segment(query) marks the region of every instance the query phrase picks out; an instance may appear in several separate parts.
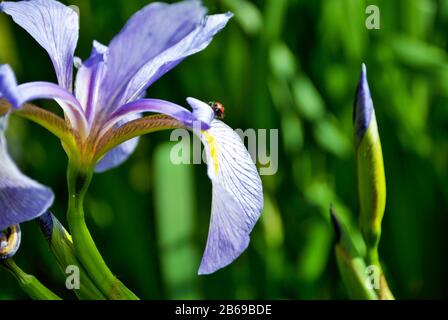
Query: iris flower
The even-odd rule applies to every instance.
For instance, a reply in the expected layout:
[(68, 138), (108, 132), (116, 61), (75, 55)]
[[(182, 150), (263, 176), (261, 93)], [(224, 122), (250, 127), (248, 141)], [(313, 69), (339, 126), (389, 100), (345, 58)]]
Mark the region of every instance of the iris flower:
[[(249, 235), (261, 213), (263, 205), (262, 184), (256, 168), (240, 137), (229, 127), (214, 116), (214, 112), (209, 105), (195, 98), (186, 98), (191, 110), (164, 100), (143, 98), (148, 87), (187, 57), (206, 48), (215, 34), (223, 28), (231, 17), (231, 13), (208, 15), (199, 1), (184, 1), (173, 4), (155, 3), (149, 4), (131, 17), (124, 27), (107, 46), (94, 41), (90, 57), (82, 62), (73, 56), (78, 38), (79, 22), (77, 11), (54, 0), (31, 0), (16, 2), (1, 2), (0, 10), (8, 15), (31, 35), (49, 54), (55, 70), (58, 84), (47, 82), (30, 82), (18, 85), (12, 70), (7, 64), (0, 67), (0, 97), (8, 101), (12, 112), (36, 122), (48, 129), (60, 139), (71, 163), (84, 172), (96, 171), (103, 172), (124, 162), (135, 149), (140, 135), (164, 129), (187, 128), (200, 137), (207, 154), (208, 175), (212, 184), (212, 207), (208, 239), (198, 274), (209, 274), (229, 264), (245, 250), (249, 243)], [(35, 210), (33, 215), (27, 208), (37, 206), (39, 199), (46, 203), (52, 203), (52, 194), (45, 188), (20, 176), (13, 163), (0, 164), (0, 199), (7, 199), (11, 209), (0, 208), (0, 220), (3, 225), (14, 224), (34, 217), (41, 210)], [(37, 99), (54, 99), (63, 110), (64, 118), (43, 109), (26, 103)], [(29, 193), (35, 202), (24, 201), (21, 207), (14, 208), (11, 199), (23, 196)], [(78, 68), (73, 88), (73, 66)], [(34, 186), (36, 191), (31, 191), (30, 186)], [(147, 111), (157, 115), (146, 115)]]

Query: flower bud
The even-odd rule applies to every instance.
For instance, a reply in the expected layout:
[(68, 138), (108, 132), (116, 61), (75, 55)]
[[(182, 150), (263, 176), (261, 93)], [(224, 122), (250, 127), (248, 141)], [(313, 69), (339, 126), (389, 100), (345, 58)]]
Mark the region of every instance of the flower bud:
[(356, 94), (353, 118), (355, 131), (356, 153), (357, 180), (358, 184), (358, 194), (360, 206), (360, 218), (361, 230), (368, 249), (376, 249), (381, 233), (381, 222), (384, 214), (386, 199), (386, 186), (382, 152), (379, 134), (372, 100), (367, 80), (366, 69), (365, 65), (363, 64), (360, 78)]
[(13, 257), (16, 252), (20, 246), (21, 238), (21, 231), (19, 225), (15, 225), (10, 227), (3, 231), (0, 231), (0, 261), (6, 260)]

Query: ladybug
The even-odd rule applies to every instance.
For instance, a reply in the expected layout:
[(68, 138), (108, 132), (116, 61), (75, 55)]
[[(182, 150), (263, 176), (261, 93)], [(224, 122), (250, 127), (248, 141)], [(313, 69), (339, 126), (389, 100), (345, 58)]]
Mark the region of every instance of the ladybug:
[(209, 103), (209, 104), (213, 111), (216, 119), (223, 119), (225, 115), (225, 109), (222, 103), (214, 101), (210, 102)]
[(214, 114), (216, 119), (223, 119), (225, 115), (225, 109), (222, 103), (218, 102), (209, 102), (210, 107), (211, 107), (214, 112)]

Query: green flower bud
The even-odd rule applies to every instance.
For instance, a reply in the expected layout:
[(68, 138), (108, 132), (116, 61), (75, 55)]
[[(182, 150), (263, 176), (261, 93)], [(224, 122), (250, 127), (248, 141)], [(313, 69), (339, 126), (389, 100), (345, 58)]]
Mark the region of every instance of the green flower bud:
[(380, 238), (381, 230), (381, 224), (384, 213), (386, 200), (386, 186), (382, 152), (379, 134), (372, 100), (367, 80), (366, 69), (365, 65), (363, 64), (356, 95), (353, 117), (355, 131), (357, 176), (359, 201), (360, 205), (360, 220), (361, 230), (368, 248), (375, 252)]

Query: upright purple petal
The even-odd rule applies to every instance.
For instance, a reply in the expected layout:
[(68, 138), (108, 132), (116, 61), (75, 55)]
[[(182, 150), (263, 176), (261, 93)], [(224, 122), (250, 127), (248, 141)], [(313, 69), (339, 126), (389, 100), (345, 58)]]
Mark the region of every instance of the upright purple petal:
[(247, 247), (250, 240), (249, 236), (262, 211), (263, 205), (263, 194), (261, 180), (254, 164), (240, 137), (230, 127), (218, 120), (214, 120), (209, 130), (196, 133), (200, 136), (206, 150), (207, 156), (208, 175), (212, 182), (212, 210), (207, 243), (198, 274), (210, 274), (234, 261)]
[(77, 72), (75, 84), (75, 94), (83, 108), (88, 122), (91, 123), (93, 119), (97, 105), (97, 101), (100, 84), (104, 74), (106, 66), (106, 61), (108, 52), (108, 48), (94, 40), (92, 52), (89, 58), (85, 61), (83, 63)]
[(185, 58), (205, 49), (212, 40), (214, 35), (224, 27), (232, 16), (231, 12), (226, 14), (220, 14), (204, 17), (203, 21), (191, 32), (176, 44), (162, 52), (149, 61), (139, 70), (128, 84), (123, 98), (125, 102), (132, 101), (136, 99), (141, 92), (145, 90), (162, 76), (180, 63)]
[(4, 136), (4, 131), (6, 127), (7, 117), (1, 117), (0, 120), (0, 231), (9, 227), (35, 218), (46, 212), (51, 205), (54, 199), (54, 195), (50, 189), (29, 178), (21, 173), (8, 154), (7, 149), (6, 140)]
[(175, 4), (153, 3), (148, 5), (132, 16), (118, 35), (113, 39), (109, 45), (108, 67), (105, 78), (101, 87), (101, 107), (113, 110), (130, 101), (129, 98), (140, 94), (133, 92), (128, 92), (128, 85), (136, 76), (141, 68), (157, 56), (180, 41), (193, 31), (202, 21), (206, 11), (199, 1), (183, 1)]
[(64, 88), (70, 91), (72, 90), (72, 76), (74, 51), (78, 40), (79, 20), (78, 14), (71, 8), (53, 0), (29, 0), (31, 1), (8, 2), (0, 2), (0, 10), (11, 16), (15, 22), (27, 31), (48, 53), (53, 63), (59, 84)]
[[(126, 161), (132, 154), (135, 150), (138, 145), (139, 137), (127, 141), (119, 145), (110, 151), (100, 160), (96, 166), (95, 171), (100, 173), (116, 167), (120, 165)], [(133, 115), (129, 115), (124, 118), (118, 122), (116, 126), (118, 127), (130, 121), (140, 118), (140, 114), (135, 114)]]

